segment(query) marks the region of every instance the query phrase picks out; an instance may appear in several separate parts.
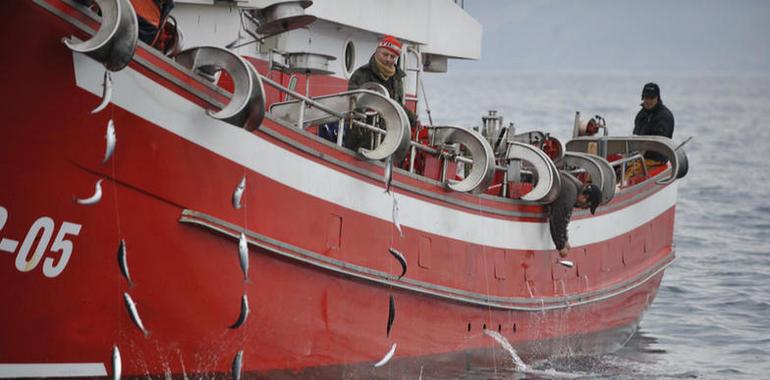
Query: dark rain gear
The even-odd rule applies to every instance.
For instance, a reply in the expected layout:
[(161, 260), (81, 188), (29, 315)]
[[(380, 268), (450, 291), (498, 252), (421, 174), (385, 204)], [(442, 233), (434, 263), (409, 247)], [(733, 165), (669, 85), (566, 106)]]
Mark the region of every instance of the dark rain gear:
[[(364, 84), (370, 82), (381, 84), (387, 89), (390, 98), (397, 102), (403, 108), (404, 93), (403, 86), (403, 78), (407, 75), (397, 65), (395, 74), (384, 81), (377, 75), (376, 70), (375, 56), (373, 54), (368, 63), (358, 68), (352, 75), (349, 80), (349, 90), (359, 89)], [(373, 132), (362, 128), (353, 128), (345, 133), (343, 137), (343, 143), (345, 147), (356, 151), (361, 147), (369, 147), (373, 138)], [(411, 126), (414, 126), (416, 122), (416, 115), (411, 111), (404, 108)]]
[(376, 74), (375, 57), (373, 54), (368, 63), (358, 68), (349, 79), (349, 85), (348, 89), (352, 90), (360, 88), (364, 83), (373, 82), (383, 85), (388, 91), (390, 98), (394, 100), (399, 104), (403, 104), (404, 95), (403, 88), (403, 78), (407, 75), (396, 65), (396, 72), (388, 80), (384, 81)]
[[(654, 135), (672, 138), (675, 123), (673, 114), (663, 103), (659, 97), (658, 102), (655, 107), (649, 110), (642, 108), (638, 113), (635, 119), (635, 126), (633, 132), (634, 135)], [(646, 152), (644, 156), (646, 159), (650, 159), (661, 162), (667, 162), (665, 156), (655, 152)]]
[(571, 175), (564, 172), (560, 172), (561, 186), (558, 198), (554, 202), (549, 205), (549, 226), (552, 239), (557, 250), (563, 249), (568, 241), (568, 235), (567, 228), (571, 218), (573, 209), (577, 200), (578, 192), (582, 186), (581, 182)]

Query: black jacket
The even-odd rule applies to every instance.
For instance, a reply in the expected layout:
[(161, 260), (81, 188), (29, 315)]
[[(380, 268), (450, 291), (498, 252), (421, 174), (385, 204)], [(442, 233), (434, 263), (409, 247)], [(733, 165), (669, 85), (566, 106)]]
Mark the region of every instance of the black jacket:
[(558, 198), (549, 206), (549, 223), (550, 233), (557, 250), (561, 250), (568, 241), (567, 227), (570, 221), (573, 209), (576, 202), (579, 189), (581, 186), (579, 181), (568, 173), (560, 172), (561, 183), (561, 187)]
[(394, 75), (390, 77), (387, 81), (383, 81), (375, 72), (374, 63), (375, 56), (373, 54), (368, 63), (358, 68), (349, 79), (349, 85), (348, 89), (352, 90), (360, 88), (364, 84), (370, 82), (381, 84), (388, 90), (390, 98), (394, 100), (399, 104), (403, 104), (404, 97), (403, 86), (403, 78), (407, 75), (396, 65), (396, 71)]
[[(654, 135), (672, 138), (675, 123), (673, 114), (663, 103), (660, 97), (655, 107), (649, 110), (642, 108), (638, 113), (635, 119), (635, 126), (633, 132), (634, 135)], [(646, 152), (645, 158), (662, 162), (666, 161), (665, 157), (655, 152)]]
[[(411, 126), (415, 126), (417, 118), (415, 114), (403, 106), (404, 97), (403, 78), (407, 75), (396, 65), (396, 72), (387, 81), (383, 81), (375, 72), (375, 57), (373, 54), (368, 63), (358, 68), (350, 77), (348, 89), (352, 90), (360, 88), (364, 84), (370, 82), (381, 84), (387, 89), (390, 98), (397, 102), (405, 111)], [(368, 147), (372, 138), (372, 132), (361, 128), (354, 128), (343, 136), (343, 145), (348, 148), (356, 151), (361, 147)]]

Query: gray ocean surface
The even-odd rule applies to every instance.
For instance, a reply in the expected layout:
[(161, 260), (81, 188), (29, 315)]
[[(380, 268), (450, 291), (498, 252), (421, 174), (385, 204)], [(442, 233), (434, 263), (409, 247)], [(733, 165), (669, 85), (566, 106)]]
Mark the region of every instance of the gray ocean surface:
[(485, 110), (496, 110), (505, 117), (504, 123), (514, 122), (518, 132), (541, 129), (565, 141), (571, 134), (575, 110), (587, 116), (598, 114), (605, 118), (611, 135), (629, 135), (633, 128), (633, 119), (639, 108), (641, 88), (645, 82), (654, 81), (660, 85), (662, 99), (676, 117), (674, 140), (682, 141), (691, 135), (695, 138), (685, 147), (690, 161), (690, 172), (679, 184), (679, 198), (676, 211), (675, 244), (677, 259), (666, 272), (656, 299), (644, 316), (637, 332), (624, 348), (614, 353), (591, 357), (569, 357), (528, 364), (532, 372), (516, 371), (513, 362), (492, 368), (472, 369), (455, 377), (467, 379), (559, 378), (664, 379), (696, 378), (705, 379), (740, 378), (753, 379), (770, 378), (770, 188), (770, 75), (545, 75), (541, 74), (521, 75), (495, 73), (473, 74), (450, 73), (442, 75), (425, 74), (425, 87), (435, 124), (452, 124), (470, 127), (480, 125)]

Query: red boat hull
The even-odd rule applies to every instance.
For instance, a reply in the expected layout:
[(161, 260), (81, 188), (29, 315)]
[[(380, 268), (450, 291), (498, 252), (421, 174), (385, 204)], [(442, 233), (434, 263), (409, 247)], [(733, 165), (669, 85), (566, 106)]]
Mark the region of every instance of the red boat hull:
[[(649, 180), (622, 193), (594, 219), (600, 224), (654, 209), (619, 233), (576, 246), (569, 255), (576, 268), (560, 267), (554, 250), (496, 244), (494, 238), (469, 242), (454, 224), (513, 225), (510, 234), (547, 227), (541, 206), (464, 194), (454, 194), (432, 182), (396, 171), (396, 191), (405, 217), (403, 238), (386, 217), (391, 212), (368, 209), (373, 202), (349, 194), (381, 186), (382, 165), (370, 164), (311, 135), (268, 120), (253, 134), (227, 126), (208, 129), (197, 125), (220, 96), (177, 67), (141, 47), (124, 83), (116, 76), (114, 105), (94, 116), (89, 112), (100, 100), (89, 87), (89, 78), (102, 78), (86, 57), (74, 55), (60, 41), (63, 36), (82, 34), (70, 21), (88, 18), (64, 1), (11, 1), (0, 5), (5, 16), (2, 50), (15, 52), (0, 71), (5, 119), (0, 144), (0, 206), (8, 214), (0, 222), (0, 279), (0, 303), (10, 307), (0, 318), (0, 371), (32, 371), (53, 363), (95, 364), (72, 376), (110, 374), (112, 345), (119, 346), (125, 376), (229, 372), (236, 352), (243, 350), (243, 372), (275, 376), (314, 375), (337, 378), (346, 374), (367, 377), (379, 373), (401, 377), (440, 367), (493, 363), (506, 357), (484, 330), (498, 331), (525, 357), (612, 350), (626, 341), (654, 297), (666, 266), (673, 260), (672, 239), (676, 185), (660, 186)], [(244, 283), (235, 236), (245, 231), (251, 244), (249, 280)], [(116, 125), (118, 144), (114, 155), (104, 165), (104, 131), (109, 119)], [(121, 239), (125, 241), (133, 286), (129, 286), (118, 265), (117, 251)], [(130, 293), (149, 335), (142, 335), (127, 310), (123, 293)], [(248, 295), (251, 312), (242, 328), (229, 329), (238, 317), (242, 294)], [(247, 184), (241, 210), (231, 207), (231, 192), (243, 176)], [(392, 247), (404, 253), (409, 265), (406, 276), (399, 280), (400, 267), (387, 250)], [(98, 203), (86, 206), (75, 201), (90, 196), (100, 178), (103, 195)], [(371, 367), (397, 342), (395, 358), (386, 368)], [(231, 152), (221, 132), (254, 147)], [(422, 213), (479, 219), (431, 221), (419, 218)], [(389, 337), (386, 333), (390, 295), (395, 299), (396, 313)], [(339, 196), (325, 184), (332, 175), (350, 179), (339, 184)], [(267, 166), (271, 164), (303, 169), (275, 176)], [(594, 218), (577, 212), (575, 223), (589, 227)], [(300, 182), (323, 187), (315, 190), (293, 185)], [(173, 104), (199, 110), (191, 115)], [(150, 106), (159, 103), (162, 116)]]

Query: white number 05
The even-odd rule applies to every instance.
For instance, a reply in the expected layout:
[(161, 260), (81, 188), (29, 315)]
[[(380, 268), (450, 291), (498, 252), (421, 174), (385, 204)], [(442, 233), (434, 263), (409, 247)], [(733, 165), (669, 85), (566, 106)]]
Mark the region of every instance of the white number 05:
[[(44, 216), (37, 219), (30, 228), (17, 254), (15, 265), (18, 270), (22, 272), (27, 272), (36, 268), (43, 256), (47, 248), (55, 227), (54, 221), (49, 217)], [(43, 274), (47, 277), (52, 278), (58, 276), (65, 268), (71, 256), (73, 249), (73, 245), (72, 241), (66, 239), (67, 235), (77, 236), (81, 229), (81, 225), (64, 221), (61, 226), (51, 246), (51, 252), (60, 252), (58, 261), (53, 257), (47, 257), (43, 264)], [(30, 252), (40, 233), (42, 233), (38, 241), (30, 258)]]

